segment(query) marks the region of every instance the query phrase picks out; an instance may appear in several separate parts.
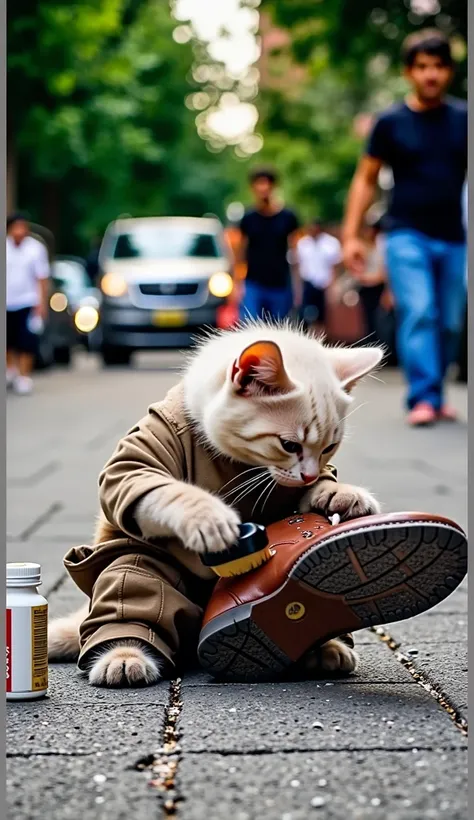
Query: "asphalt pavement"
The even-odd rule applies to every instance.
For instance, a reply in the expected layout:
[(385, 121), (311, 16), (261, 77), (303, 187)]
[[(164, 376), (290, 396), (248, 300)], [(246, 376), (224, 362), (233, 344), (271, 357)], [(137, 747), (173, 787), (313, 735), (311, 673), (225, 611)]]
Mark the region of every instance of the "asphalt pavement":
[[(357, 674), (347, 679), (274, 684), (216, 684), (204, 672), (146, 689), (116, 691), (92, 688), (77, 675), (74, 665), (51, 666), (49, 697), (42, 701), (7, 704), (7, 766), (8, 810), (11, 820), (152, 820), (170, 816), (185, 820), (303, 820), (307, 818), (395, 820), (467, 820), (467, 583), (429, 612), (411, 620), (355, 635), (362, 662)], [(79, 355), (72, 370), (56, 370), (38, 375), (33, 397), (7, 397), (7, 540), (8, 560), (36, 560), (43, 566), (43, 592), (49, 600), (51, 616), (68, 612), (82, 601), (82, 595), (65, 575), (61, 559), (70, 546), (90, 542), (97, 513), (97, 475), (119, 439), (175, 382), (182, 361), (178, 352), (140, 355), (135, 368), (104, 371), (94, 359)], [(407, 429), (402, 418), (402, 381), (397, 373), (385, 371), (359, 388), (349, 437), (337, 458), (340, 479), (372, 488), (388, 510), (421, 510), (446, 515), (467, 527), (467, 400), (465, 387), (453, 385), (450, 397), (461, 413), (461, 423), (422, 430)]]

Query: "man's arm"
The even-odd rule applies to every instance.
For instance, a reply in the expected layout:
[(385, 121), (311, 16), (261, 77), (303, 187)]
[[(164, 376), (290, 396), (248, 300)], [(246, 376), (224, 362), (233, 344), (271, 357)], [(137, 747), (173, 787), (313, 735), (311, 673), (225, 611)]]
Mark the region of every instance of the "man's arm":
[(38, 307), (38, 312), (44, 322), (47, 318), (48, 312), (49, 283), (49, 278), (44, 278), (39, 280), (40, 299), (40, 303)]
[(328, 258), (328, 261), (331, 267), (331, 278), (328, 284), (329, 285), (336, 281), (339, 276), (344, 272), (343, 258), (342, 253), (342, 246), (339, 240), (334, 236), (334, 246)]
[(236, 246), (235, 253), (235, 265), (243, 265), (246, 261), (247, 255), (248, 239), (245, 234), (241, 233), (240, 238)]
[(300, 238), (298, 234), (298, 230), (297, 228), (288, 236), (288, 242), (290, 258), (290, 268), (292, 284), (293, 300), (293, 304), (294, 308), (298, 309), (301, 307), (303, 300), (303, 282), (301, 277), (300, 270), (298, 247), (298, 242)]
[(48, 314), (49, 288), (50, 267), (46, 249), (40, 242), (39, 245), (35, 266), (35, 273), (38, 284), (39, 292), (39, 304), (36, 311), (45, 322)]
[(349, 271), (356, 277), (364, 273), (367, 252), (365, 245), (359, 237), (360, 230), (364, 215), (372, 203), (375, 197), (378, 176), (383, 163), (381, 159), (367, 155), (364, 155), (360, 161), (350, 187), (347, 200), (346, 211), (342, 229), (343, 255), (344, 262)]

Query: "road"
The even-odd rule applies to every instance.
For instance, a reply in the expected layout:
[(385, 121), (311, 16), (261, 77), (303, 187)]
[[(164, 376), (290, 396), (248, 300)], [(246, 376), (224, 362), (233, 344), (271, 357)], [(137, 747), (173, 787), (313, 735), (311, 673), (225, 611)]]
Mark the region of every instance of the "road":
[[(8, 704), (8, 815), (17, 820), (130, 820), (152, 820), (166, 816), (189, 820), (257, 820), (302, 820), (312, 817), (386, 820), (467, 819), (467, 757), (463, 718), (467, 717), (467, 588), (465, 584), (427, 614), (386, 628), (380, 636), (366, 630), (356, 636), (362, 662), (358, 674), (346, 680), (254, 685), (215, 684), (203, 673), (147, 689), (114, 691), (92, 688), (76, 675), (73, 665), (51, 667), (49, 697), (44, 702)], [(90, 542), (97, 510), (96, 477), (118, 439), (176, 380), (181, 356), (172, 352), (142, 356), (135, 369), (104, 372), (93, 359), (79, 357), (73, 371), (40, 374), (33, 397), (8, 396), (8, 560), (39, 560), (52, 616), (65, 612), (81, 601), (81, 595), (64, 575), (61, 559), (70, 546)], [(420, 509), (450, 516), (466, 527), (466, 423), (425, 430), (406, 429), (401, 411), (401, 383), (398, 374), (384, 372), (381, 382), (369, 379), (357, 392), (360, 409), (351, 418), (351, 434), (337, 459), (340, 478), (371, 487), (389, 510)], [(466, 419), (466, 389), (453, 386), (452, 397)]]

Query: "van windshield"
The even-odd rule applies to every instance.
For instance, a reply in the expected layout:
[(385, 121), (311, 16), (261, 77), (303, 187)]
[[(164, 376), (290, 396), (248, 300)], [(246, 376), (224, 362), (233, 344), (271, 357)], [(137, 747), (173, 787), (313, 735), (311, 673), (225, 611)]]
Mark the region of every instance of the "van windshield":
[(165, 227), (138, 226), (132, 230), (116, 235), (113, 253), (113, 259), (124, 259), (137, 258), (158, 260), (156, 259), (205, 258), (219, 258), (222, 254), (218, 245), (216, 236), (210, 233), (199, 233), (182, 227), (174, 226)]

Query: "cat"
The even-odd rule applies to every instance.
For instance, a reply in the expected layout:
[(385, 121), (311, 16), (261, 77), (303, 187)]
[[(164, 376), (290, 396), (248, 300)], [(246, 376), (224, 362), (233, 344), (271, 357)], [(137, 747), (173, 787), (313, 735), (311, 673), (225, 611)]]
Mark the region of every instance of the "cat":
[[(191, 436), (203, 443), (215, 458), (223, 458), (250, 468), (264, 468), (279, 488), (301, 489), (300, 511), (314, 510), (329, 515), (337, 513), (342, 520), (380, 512), (378, 501), (365, 489), (324, 479), (324, 471), (343, 440), (345, 424), (352, 400), (351, 391), (359, 380), (379, 367), (385, 351), (378, 347), (331, 347), (287, 323), (277, 324), (250, 322), (231, 331), (219, 332), (200, 343), (187, 362), (182, 379), (184, 401)], [(242, 512), (239, 503), (232, 505), (201, 487), (177, 480), (149, 492), (134, 506), (134, 518), (145, 539), (176, 535), (191, 552), (220, 551), (236, 541)], [(163, 666), (154, 654), (138, 641), (122, 639), (96, 649), (89, 666), (89, 682), (96, 685), (150, 684), (160, 679)], [(79, 650), (79, 627), (88, 613), (85, 605), (80, 611), (50, 623), (49, 654), (51, 660), (70, 660), (77, 657)], [(340, 640), (334, 639), (321, 647), (317, 656), (320, 669), (348, 673), (355, 669), (358, 661), (356, 652)], [(118, 536), (117, 528), (104, 518), (99, 521), (95, 537), (95, 545)], [(309, 653), (306, 668), (314, 672), (316, 655)]]

